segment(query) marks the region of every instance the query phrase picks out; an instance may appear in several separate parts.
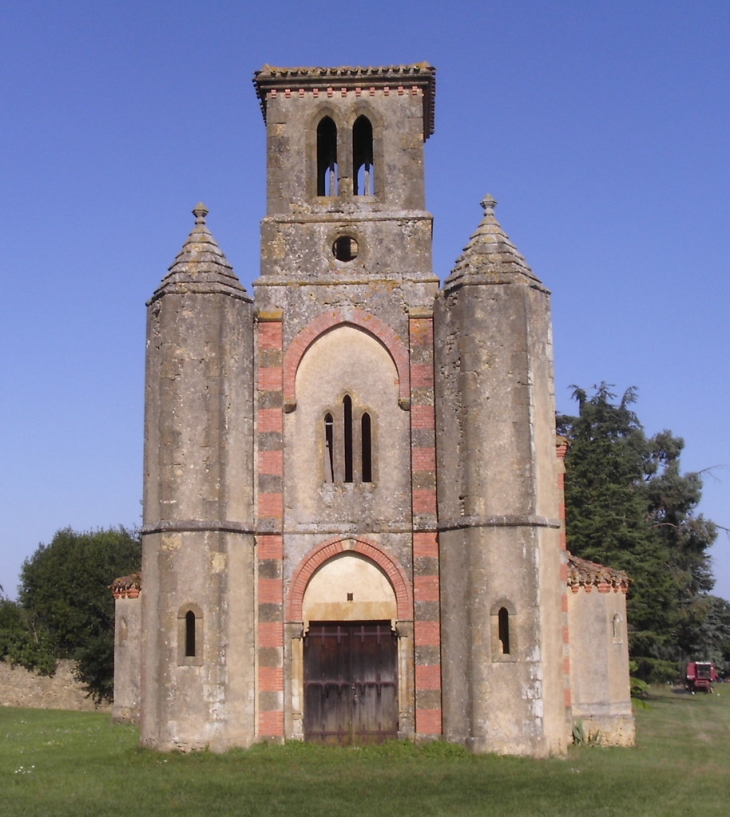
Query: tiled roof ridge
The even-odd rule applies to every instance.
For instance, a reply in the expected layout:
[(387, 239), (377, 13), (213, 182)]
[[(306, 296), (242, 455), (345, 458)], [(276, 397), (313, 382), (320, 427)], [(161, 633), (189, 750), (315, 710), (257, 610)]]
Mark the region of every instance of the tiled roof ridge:
[(625, 592), (629, 585), (630, 579), (625, 571), (609, 567), (581, 558), (569, 553), (568, 558), (568, 576), (567, 585), (576, 590), (580, 587), (607, 586), (616, 590), (621, 589)]
[(429, 75), (435, 73), (435, 68), (426, 61), (416, 63), (381, 66), (303, 66), (287, 67), (273, 66), (265, 64), (261, 70), (255, 72), (255, 79), (271, 77), (313, 77), (317, 78), (359, 76), (375, 76), (391, 74), (425, 74)]
[(124, 576), (115, 579), (109, 587), (116, 598), (134, 598), (138, 597), (142, 586), (142, 571)]

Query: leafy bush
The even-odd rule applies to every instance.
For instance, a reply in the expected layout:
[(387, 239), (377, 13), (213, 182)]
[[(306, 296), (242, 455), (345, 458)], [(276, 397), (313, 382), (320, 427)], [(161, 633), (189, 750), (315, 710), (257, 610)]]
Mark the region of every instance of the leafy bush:
[(138, 533), (121, 527), (79, 533), (68, 528), (57, 531), (49, 545), (41, 544), (33, 555), (24, 562), (21, 572), (19, 603), (3, 600), (0, 606), (0, 658), (51, 675), (57, 658), (70, 658), (76, 662), (78, 676), (95, 700), (111, 700), (113, 695), (114, 602), (109, 586), (116, 577), (138, 571), (141, 563), (141, 542)]

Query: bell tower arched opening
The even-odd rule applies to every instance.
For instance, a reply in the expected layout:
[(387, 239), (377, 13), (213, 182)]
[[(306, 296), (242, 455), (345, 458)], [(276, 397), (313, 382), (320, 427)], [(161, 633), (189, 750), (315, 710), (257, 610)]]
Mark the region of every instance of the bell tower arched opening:
[(373, 129), (370, 121), (366, 116), (362, 115), (356, 119), (353, 128), (353, 192), (355, 196), (367, 196), (374, 195), (375, 187), (373, 140)]
[(317, 196), (337, 196), (339, 192), (339, 185), (337, 155), (337, 128), (334, 121), (329, 116), (325, 116), (320, 121), (317, 127)]

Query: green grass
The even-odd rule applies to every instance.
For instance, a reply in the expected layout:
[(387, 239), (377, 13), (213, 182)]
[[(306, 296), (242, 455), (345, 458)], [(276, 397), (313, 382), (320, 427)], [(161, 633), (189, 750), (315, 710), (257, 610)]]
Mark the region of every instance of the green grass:
[(649, 708), (637, 711), (638, 741), (636, 749), (572, 748), (567, 758), (542, 760), (470, 755), (460, 748), (440, 743), (419, 747), (401, 743), (360, 749), (335, 749), (293, 743), (285, 746), (261, 745), (250, 750), (218, 755), (203, 752), (190, 755), (160, 754), (139, 749), (135, 728), (113, 724), (106, 715), (22, 709), (0, 709), (0, 813), (6, 817), (77, 817), (194, 815), (198, 817), (273, 815), (331, 817), (369, 815), (488, 815), (531, 816), (640, 815), (724, 817), (730, 813), (730, 688), (718, 687), (720, 695), (687, 695), (658, 690)]

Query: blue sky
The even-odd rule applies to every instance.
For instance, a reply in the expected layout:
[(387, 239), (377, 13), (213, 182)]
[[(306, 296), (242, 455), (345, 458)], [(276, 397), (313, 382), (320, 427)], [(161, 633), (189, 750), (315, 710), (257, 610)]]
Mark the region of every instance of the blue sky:
[[(427, 203), (435, 218), (435, 272), (445, 278), (481, 216), (480, 199), (489, 191), (499, 202), (496, 216), (553, 295), (557, 403), (560, 411), (572, 411), (571, 383), (587, 388), (602, 381), (639, 390), (637, 411), (649, 434), (667, 428), (685, 439), (684, 470), (708, 469), (701, 511), (730, 528), (730, 381), (728, 377), (730, 274), (730, 3), (707, 1), (495, 0), (488, 2), (249, 2), (10, 0), (0, 4), (0, 177), (3, 202), (0, 220), (0, 383), (1, 500), (0, 583), (13, 596), (22, 561), (64, 525), (79, 529), (140, 522), (145, 305), (192, 227), (191, 208), (202, 199), (210, 209), (208, 225), (246, 286), (259, 274), (258, 229), (264, 212), (265, 132), (250, 76), (263, 65), (378, 65), (428, 61), (437, 66), (436, 132), (426, 145)], [(722, 531), (713, 550), (718, 593), (730, 599), (730, 538)]]

